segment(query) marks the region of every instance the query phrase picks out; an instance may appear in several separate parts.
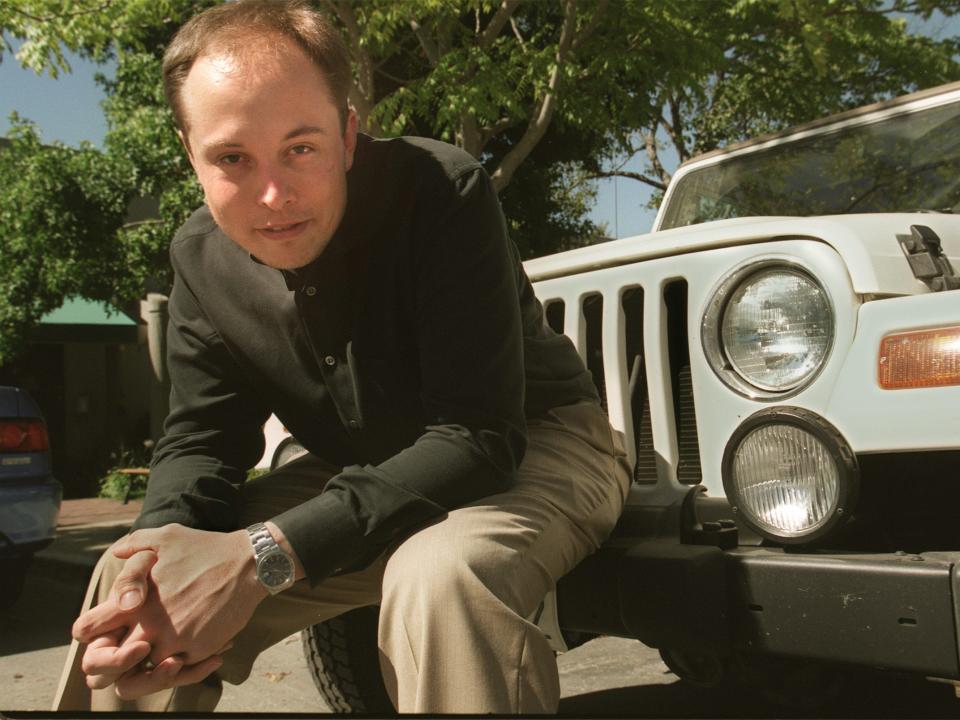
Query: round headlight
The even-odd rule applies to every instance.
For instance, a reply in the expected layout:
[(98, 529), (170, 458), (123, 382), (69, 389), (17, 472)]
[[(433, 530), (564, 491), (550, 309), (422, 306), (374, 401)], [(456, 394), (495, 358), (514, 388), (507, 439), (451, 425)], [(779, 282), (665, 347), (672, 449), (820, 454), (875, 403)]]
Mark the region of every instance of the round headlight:
[(703, 335), (707, 356), (718, 375), (734, 388), (748, 394), (765, 393), (782, 393), (799, 388), (813, 378), (823, 365), (831, 348), (834, 332), (833, 312), (825, 290), (806, 272), (790, 265), (764, 263), (746, 267), (726, 280), (713, 296), (704, 318)]
[(772, 411), (763, 411), (749, 418), (733, 436), (725, 454), (723, 472), (725, 489), (732, 506), (746, 524), (765, 537), (783, 542), (804, 542), (822, 537), (848, 517), (858, 491), (858, 473), (855, 457), (837, 431), (819, 416), (799, 408), (779, 408)]

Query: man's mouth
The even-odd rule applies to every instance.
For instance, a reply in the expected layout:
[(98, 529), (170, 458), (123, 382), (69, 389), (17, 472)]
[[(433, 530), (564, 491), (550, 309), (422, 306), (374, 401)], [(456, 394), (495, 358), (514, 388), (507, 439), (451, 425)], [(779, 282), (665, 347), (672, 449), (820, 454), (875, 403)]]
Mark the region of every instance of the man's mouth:
[(289, 230), (303, 223), (303, 221), (284, 224), (273, 224), (259, 228), (262, 230), (268, 232), (281, 232)]
[(272, 223), (268, 225), (256, 228), (259, 232), (268, 237), (277, 237), (277, 238), (296, 233), (306, 225), (307, 221), (300, 221), (289, 223)]

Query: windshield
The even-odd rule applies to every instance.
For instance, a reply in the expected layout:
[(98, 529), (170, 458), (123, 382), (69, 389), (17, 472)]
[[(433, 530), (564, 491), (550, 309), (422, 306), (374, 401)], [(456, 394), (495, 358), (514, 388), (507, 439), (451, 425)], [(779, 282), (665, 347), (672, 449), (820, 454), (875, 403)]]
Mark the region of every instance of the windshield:
[(925, 210), (960, 212), (960, 101), (892, 117), (869, 124), (860, 124), (726, 158), (680, 177), (671, 193), (660, 230), (727, 218), (776, 215), (801, 216), (853, 213), (894, 212)]

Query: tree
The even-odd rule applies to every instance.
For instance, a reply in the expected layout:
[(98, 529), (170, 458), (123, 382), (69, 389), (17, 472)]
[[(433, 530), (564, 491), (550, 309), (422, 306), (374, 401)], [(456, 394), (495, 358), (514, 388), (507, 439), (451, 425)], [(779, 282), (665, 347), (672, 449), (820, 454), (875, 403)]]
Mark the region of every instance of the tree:
[[(960, 1), (858, 0), (825, 3), (814, 0), (757, 0), (737, 2), (707, 0), (683, 5), (681, 17), (668, 12), (668, 23), (677, 29), (677, 39), (688, 38), (665, 63), (670, 70), (654, 80), (649, 92), (655, 110), (646, 126), (622, 127), (624, 133), (618, 140), (619, 161), (640, 153), (646, 161), (643, 173), (609, 169), (596, 173), (597, 177), (621, 176), (636, 180), (663, 192), (672, 177), (662, 156), (666, 147), (682, 162), (697, 154), (827, 115), (960, 78), (957, 37), (938, 41), (907, 32), (907, 16), (927, 18), (936, 10), (951, 16), (960, 10)], [(640, 25), (633, 21), (626, 26), (637, 29)]]
[[(351, 97), (365, 129), (374, 135), (419, 134), (455, 142), (483, 162), (499, 191), (512, 233), (526, 258), (590, 242), (601, 232), (586, 217), (594, 190), (589, 178), (625, 174), (662, 190), (671, 176), (661, 150), (668, 143), (682, 160), (691, 154), (867, 101), (959, 78), (955, 40), (935, 41), (909, 34), (901, 16), (959, 12), (960, 0), (660, 0), (315, 0), (342, 32), (354, 62), (355, 82)], [(217, 0), (21, 0), (0, 5), (4, 60), (13, 52), (10, 38), (21, 40), (16, 60), (40, 73), (66, 71), (63, 47), (95, 59), (116, 57), (117, 77), (106, 80), (108, 133), (103, 150), (41, 147), (27, 124), (14, 129), (13, 150), (0, 153), (0, 172), (5, 194), (0, 243), (3, 272), (17, 274), (20, 290), (0, 293), (0, 363), (43, 311), (68, 292), (132, 303), (150, 282), (160, 289), (170, 282), (165, 247), (175, 228), (202, 199), (173, 131), (159, 84), (162, 49), (180, 23)], [(129, 225), (122, 212), (132, 199), (154, 197), (160, 208), (156, 220)], [(645, 172), (630, 174), (616, 168), (624, 157), (639, 152), (648, 159)], [(22, 298), (29, 287), (46, 288), (33, 303)], [(45, 172), (57, 177), (39, 183)]]
[[(42, 315), (59, 306), (66, 295), (81, 293), (95, 299), (109, 299), (111, 294), (109, 278), (123, 272), (120, 248), (114, 241), (114, 233), (123, 220), (126, 193), (110, 157), (88, 146), (77, 149), (41, 146), (37, 133), (29, 123), (19, 122), (14, 125), (8, 144), (0, 153), (0, 185), (3, 189), (3, 202), (0, 206), (0, 255), (2, 259), (4, 281), (0, 285), (0, 361), (9, 358), (21, 344), (26, 332)], [(90, 260), (98, 257), (96, 270)]]

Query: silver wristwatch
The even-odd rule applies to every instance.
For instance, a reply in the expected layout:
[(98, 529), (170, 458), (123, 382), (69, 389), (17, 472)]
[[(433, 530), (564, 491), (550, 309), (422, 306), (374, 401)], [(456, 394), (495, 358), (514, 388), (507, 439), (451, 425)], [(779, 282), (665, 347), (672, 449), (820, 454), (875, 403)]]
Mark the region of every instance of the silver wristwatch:
[(258, 581), (272, 594), (276, 594), (292, 586), (295, 581), (295, 569), (292, 557), (280, 548), (264, 523), (256, 523), (247, 528), (253, 548), (256, 565), (256, 573)]

